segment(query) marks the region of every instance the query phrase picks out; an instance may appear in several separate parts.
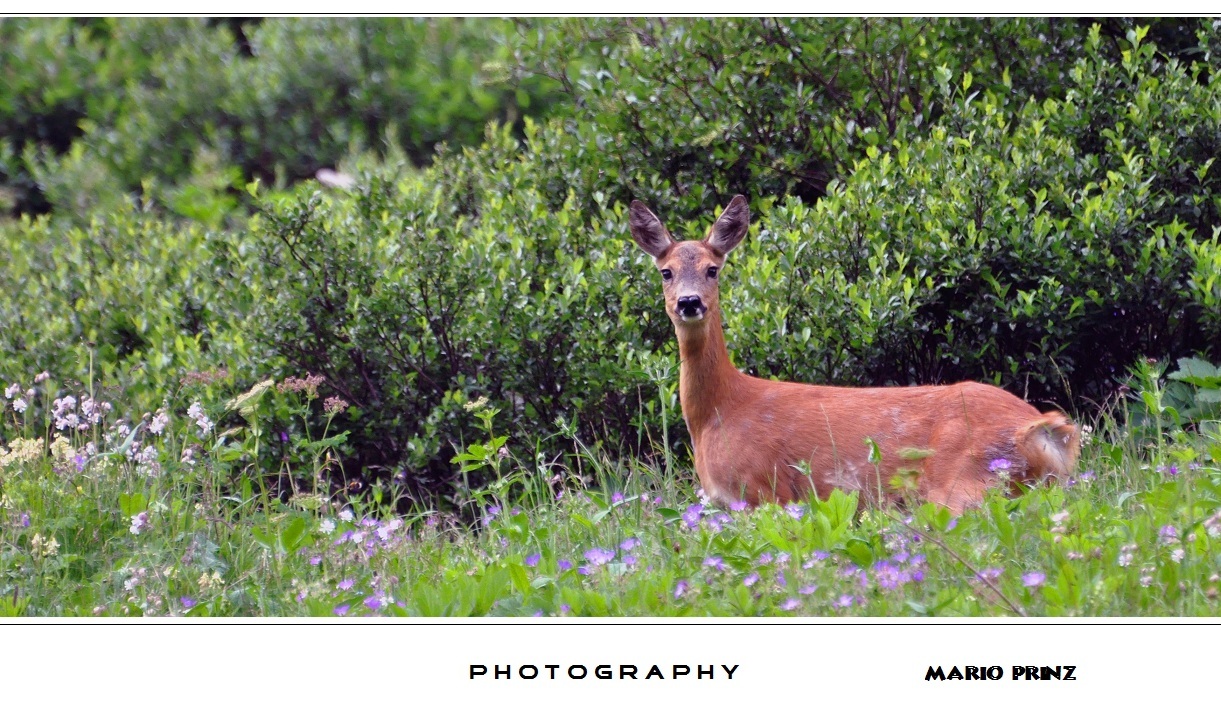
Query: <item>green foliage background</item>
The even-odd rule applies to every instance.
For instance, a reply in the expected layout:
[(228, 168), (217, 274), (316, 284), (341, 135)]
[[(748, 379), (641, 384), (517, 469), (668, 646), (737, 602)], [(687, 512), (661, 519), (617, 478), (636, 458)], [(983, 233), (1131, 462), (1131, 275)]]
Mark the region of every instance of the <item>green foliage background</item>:
[[(695, 238), (734, 192), (751, 197), (754, 229), (725, 274), (727, 333), (735, 363), (753, 374), (805, 381), (879, 385), (981, 378), (1078, 413), (1109, 401), (1139, 357), (1221, 359), (1221, 166), (1221, 83), (1215, 70), (1221, 30), (1212, 20), (1085, 23), (1068, 20), (137, 20), (0, 20), (0, 202), (11, 217), (0, 225), (0, 380), (25, 382), (42, 370), (66, 381), (90, 378), (102, 394), (149, 411), (179, 392), (187, 372), (226, 368), (230, 396), (262, 379), (314, 373), (326, 377), (322, 393), (351, 403), (334, 428), (346, 432), (344, 480), (397, 487), (408, 500), (444, 504), (470, 486), (452, 459), (479, 431), (462, 404), (485, 395), (499, 408), (512, 451), (563, 462), (580, 444), (622, 458), (682, 446), (673, 385), (647, 379), (644, 368), (672, 366), (676, 352), (651, 265), (629, 242), (624, 204), (642, 197), (677, 234)], [(353, 190), (325, 190), (308, 178), (323, 167), (339, 167), (357, 179)], [(273, 472), (282, 450), (266, 442), (255, 461)]]

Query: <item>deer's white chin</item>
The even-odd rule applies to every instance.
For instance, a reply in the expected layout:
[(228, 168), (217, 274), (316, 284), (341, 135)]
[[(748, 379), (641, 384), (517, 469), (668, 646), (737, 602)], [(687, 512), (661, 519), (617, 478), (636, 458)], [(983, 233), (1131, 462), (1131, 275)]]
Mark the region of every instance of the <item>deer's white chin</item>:
[(686, 324), (697, 324), (703, 321), (706, 315), (706, 311), (702, 310), (692, 314), (679, 314), (678, 317), (679, 322)]

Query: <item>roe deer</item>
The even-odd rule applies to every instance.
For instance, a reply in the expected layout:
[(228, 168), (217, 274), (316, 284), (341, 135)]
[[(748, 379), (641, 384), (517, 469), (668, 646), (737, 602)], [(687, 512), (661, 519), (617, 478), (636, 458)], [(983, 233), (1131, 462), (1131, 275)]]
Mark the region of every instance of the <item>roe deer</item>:
[[(1059, 412), (1044, 413), (1003, 389), (971, 381), (952, 385), (879, 388), (844, 388), (774, 381), (745, 375), (732, 366), (725, 343), (719, 306), (718, 276), (727, 255), (746, 236), (750, 215), (746, 199), (736, 195), (702, 241), (674, 241), (655, 214), (637, 200), (630, 206), (630, 229), (636, 244), (653, 258), (662, 275), (665, 307), (678, 335), (680, 359), (680, 405), (694, 446), (695, 470), (706, 495), (722, 505), (741, 499), (754, 506), (764, 501), (788, 502), (802, 498), (812, 487), (822, 499), (834, 488), (862, 492), (866, 502), (884, 498), (892, 476), (913, 477), (918, 498), (946, 506), (956, 514), (980, 503), (987, 488), (1009, 482), (1031, 484), (1048, 477), (1068, 477), (1079, 455), (1079, 430)], [(869, 439), (881, 449), (880, 465), (870, 463)]]

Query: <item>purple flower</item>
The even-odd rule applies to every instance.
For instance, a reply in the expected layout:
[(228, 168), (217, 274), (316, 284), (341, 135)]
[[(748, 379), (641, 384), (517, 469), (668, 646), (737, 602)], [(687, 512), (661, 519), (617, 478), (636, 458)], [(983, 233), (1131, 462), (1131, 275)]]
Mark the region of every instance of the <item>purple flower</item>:
[(315, 555), (310, 557), (309, 561), (310, 565), (315, 566), (319, 565), (322, 560), (322, 555)]
[(777, 573), (775, 577), (776, 584), (781, 587), (787, 587), (787, 579), (783, 573)]
[(794, 519), (800, 519), (804, 514), (804, 506), (794, 503), (790, 503), (785, 508), (786, 512)]
[(370, 596), (364, 600), (364, 605), (369, 609), (375, 611), (379, 609), (382, 605), (382, 601), (378, 597), (374, 596)]
[(629, 551), (639, 546), (641, 542), (638, 538), (634, 537), (630, 537), (622, 542), (620, 545), (620, 548), (625, 551)]
[(337, 584), (338, 589), (346, 591), (352, 588), (354, 584), (354, 580), (350, 579), (344, 579)]
[(710, 530), (714, 532), (720, 532), (726, 524), (732, 523), (732, 517), (725, 513), (715, 513), (709, 516), (707, 523)]
[(627, 554), (622, 558), (622, 562), (628, 566), (634, 566), (638, 561), (635, 555)]
[(1162, 527), (1159, 531), (1159, 537), (1162, 543), (1173, 543), (1178, 541), (1178, 535), (1177, 528), (1173, 525), (1168, 524)]
[(1031, 572), (1023, 575), (1022, 578), (1023, 585), (1028, 588), (1034, 588), (1043, 585), (1046, 579), (1045, 574), (1040, 572)]
[(854, 603), (854, 597), (848, 594), (842, 594), (833, 604), (834, 606), (840, 608), (845, 608), (849, 607)]
[(710, 567), (719, 571), (724, 571), (724, 566), (723, 559), (718, 556), (710, 556), (704, 559), (703, 564), (704, 567)]
[(911, 579), (910, 575), (896, 566), (887, 561), (883, 560), (875, 564), (874, 569), (874, 576), (877, 582), (878, 586), (884, 590), (893, 590), (910, 581)]
[(615, 551), (601, 548), (594, 548), (585, 552), (584, 556), (589, 563), (594, 566), (600, 566), (609, 562), (614, 558)]
[(77, 472), (83, 472), (86, 462), (86, 456), (79, 454), (74, 457)]
[(773, 555), (769, 552), (765, 552), (759, 556), (758, 561), (758, 565), (767, 565), (773, 563)]
[(288, 441), (288, 435), (286, 432), (282, 431), (280, 434), (281, 441), (285, 443), (289, 442)]
[(674, 592), (674, 596), (676, 599), (680, 598), (687, 592), (688, 588), (688, 582), (684, 580), (679, 580), (677, 584)]
[(690, 506), (684, 511), (683, 520), (687, 528), (694, 529), (699, 525), (700, 520), (703, 509), (702, 505), (697, 503)]
[(754, 585), (758, 581), (760, 577), (758, 573), (752, 573), (743, 579), (743, 584), (748, 587)]
[(611, 500), (613, 504), (621, 502), (624, 500), (624, 496), (622, 492), (616, 491), (611, 495)]
[(814, 584), (810, 584), (799, 588), (798, 592), (803, 595), (809, 595), (813, 593), (817, 590), (817, 586)]
[(729, 506), (730, 510), (736, 512), (745, 510), (748, 506), (747, 502), (743, 500), (739, 500), (730, 502)]
[(557, 560), (557, 566), (559, 570), (564, 571), (572, 568), (572, 562), (564, 559)]
[(333, 613), (337, 616), (341, 617), (347, 614), (349, 610), (349, 605), (345, 603), (338, 606), (334, 608)]
[(541, 553), (535, 553), (526, 557), (524, 562), (527, 567), (535, 567), (540, 562), (541, 558)]
[(191, 597), (187, 596), (180, 597), (180, 602), (184, 608), (188, 610), (192, 608), (197, 604), (197, 600)]
[(987, 470), (992, 473), (1008, 472), (1012, 469), (1013, 465), (1010, 461), (1004, 458), (994, 458), (988, 465)]
[(565, 603), (560, 605), (560, 615), (568, 615), (571, 611), (570, 605)]
[(797, 598), (789, 598), (780, 605), (780, 609), (786, 611), (791, 611), (801, 606), (801, 602)]
[(21, 528), (28, 528), (30, 525), (30, 517), (28, 513), (23, 512), (20, 517), (19, 524)]
[(976, 579), (986, 581), (994, 581), (1002, 574), (1003, 570), (1002, 568), (986, 568), (978, 572), (979, 574)]

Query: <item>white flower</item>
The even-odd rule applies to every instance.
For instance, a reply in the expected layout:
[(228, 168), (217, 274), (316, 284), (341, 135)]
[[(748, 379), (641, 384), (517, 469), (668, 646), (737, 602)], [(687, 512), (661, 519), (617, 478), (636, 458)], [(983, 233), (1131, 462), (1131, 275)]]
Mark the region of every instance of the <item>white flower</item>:
[(363, 542), (365, 538), (365, 533), (362, 531), (357, 531), (351, 535), (350, 540), (353, 544), (358, 544)]
[(188, 409), (188, 417), (194, 420), (199, 430), (199, 435), (202, 437), (212, 430), (215, 425), (207, 416), (202, 407), (198, 402), (194, 402)]
[(183, 451), (180, 459), (182, 463), (190, 465), (195, 465), (196, 463), (194, 451), (191, 447), (186, 447)]
[(149, 427), (149, 431), (155, 435), (161, 435), (169, 423), (169, 417), (164, 409), (160, 409), (151, 420)]
[(1171, 553), (1170, 557), (1173, 562), (1177, 563), (1181, 562), (1185, 555), (1185, 551), (1181, 548), (1177, 548)]
[(22, 398), (18, 398), (13, 401), (12, 406), (14, 411), (18, 413), (24, 413), (28, 405), (26, 401)]
[(334, 530), (336, 526), (334, 522), (328, 518), (329, 519), (323, 519), (319, 525), (319, 531), (325, 534), (331, 534)]
[(19, 384), (15, 383), (5, 388), (5, 399), (12, 399), (14, 395), (20, 394), (21, 390)]
[(354, 518), (353, 512), (349, 509), (345, 508), (338, 513), (338, 517), (342, 520), (346, 522), (351, 522)]

